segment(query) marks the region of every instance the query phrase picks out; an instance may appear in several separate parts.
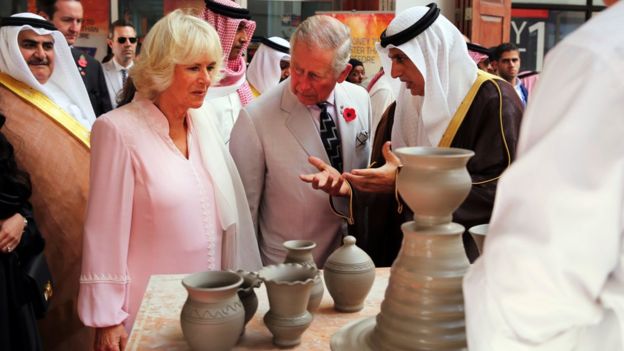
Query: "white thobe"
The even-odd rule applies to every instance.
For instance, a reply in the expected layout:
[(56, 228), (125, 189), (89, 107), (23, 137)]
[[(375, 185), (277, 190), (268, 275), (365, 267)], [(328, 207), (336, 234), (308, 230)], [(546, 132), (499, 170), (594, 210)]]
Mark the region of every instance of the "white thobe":
[(624, 317), (624, 83), (624, 36), (603, 33), (624, 33), (624, 1), (620, 2), (594, 18), (568, 37), (549, 53), (544, 70), (525, 115), (518, 145), (517, 159), (500, 181), (489, 233), (486, 238), (483, 256), (473, 265), (464, 279), (467, 331), (470, 351), (561, 350), (611, 351), (623, 349)]
[(385, 74), (381, 77), (380, 77), (370, 90), (369, 95), (371, 100), (372, 116), (372, 136), (374, 138), (378, 124), (383, 114), (387, 108), (395, 99), (390, 83), (388, 81), (389, 77)]
[(226, 145), (229, 143), (231, 131), (242, 107), (241, 101), (237, 91), (235, 89), (234, 91), (224, 96), (211, 98), (205, 100), (203, 105), (198, 109), (200, 112), (205, 114), (212, 119)]

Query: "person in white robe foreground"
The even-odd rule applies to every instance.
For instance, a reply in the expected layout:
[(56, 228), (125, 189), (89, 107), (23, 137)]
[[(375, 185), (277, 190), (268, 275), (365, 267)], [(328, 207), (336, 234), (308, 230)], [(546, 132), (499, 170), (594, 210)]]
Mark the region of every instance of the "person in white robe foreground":
[(548, 54), (545, 67), (523, 120), (516, 161), (500, 180), (490, 228), (485, 241), (484, 253), (470, 269), (464, 280), (467, 331), (470, 350), (485, 351), (543, 350), (554, 351), (564, 350), (613, 351), (623, 349), (624, 315), (624, 80), (624, 1), (606, 0), (611, 7), (593, 18), (563, 41)]

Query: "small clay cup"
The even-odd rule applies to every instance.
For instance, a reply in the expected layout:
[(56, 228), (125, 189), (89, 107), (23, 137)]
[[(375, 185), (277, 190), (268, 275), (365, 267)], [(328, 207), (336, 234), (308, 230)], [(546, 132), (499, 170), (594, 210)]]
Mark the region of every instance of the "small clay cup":
[(480, 255), (483, 254), (483, 246), (485, 241), (486, 235), (489, 229), (489, 224), (480, 224), (482, 225), (478, 225), (471, 227), (468, 231), (469, 233), (473, 239), (477, 247), (478, 251)]

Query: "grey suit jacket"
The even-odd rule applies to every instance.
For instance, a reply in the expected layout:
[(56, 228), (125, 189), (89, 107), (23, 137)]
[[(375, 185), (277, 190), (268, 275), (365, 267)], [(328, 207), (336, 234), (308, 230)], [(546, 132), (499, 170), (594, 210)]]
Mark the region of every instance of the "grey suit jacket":
[(117, 71), (113, 63), (113, 57), (112, 59), (102, 64), (102, 66), (111, 103), (113, 108), (117, 108), (116, 97), (119, 92), (123, 88), (122, 83), (121, 72)]
[[(313, 253), (318, 266), (322, 267), (327, 257), (340, 243), (342, 235), (346, 233), (346, 222), (331, 212), (328, 196), (300, 180), (299, 175), (318, 172), (307, 160), (309, 156), (319, 157), (329, 164), (329, 160), (321, 141), (318, 128), (313, 119), (313, 115), (306, 106), (300, 103), (289, 88), (290, 80), (286, 80), (276, 87), (271, 89), (242, 109), (231, 134), (230, 151), (238, 168), (244, 185), (252, 216), (258, 232), (263, 264), (283, 262), (286, 252), (282, 245), (283, 241), (297, 239), (316, 241), (317, 246)], [(370, 153), (369, 141), (371, 114), (370, 100), (366, 91), (362, 87), (347, 82), (336, 85), (334, 92), (338, 126), (341, 138), (344, 170), (367, 167)], [(356, 118), (348, 123), (341, 114), (342, 108), (355, 108)], [(346, 199), (337, 199), (336, 205), (346, 211)]]

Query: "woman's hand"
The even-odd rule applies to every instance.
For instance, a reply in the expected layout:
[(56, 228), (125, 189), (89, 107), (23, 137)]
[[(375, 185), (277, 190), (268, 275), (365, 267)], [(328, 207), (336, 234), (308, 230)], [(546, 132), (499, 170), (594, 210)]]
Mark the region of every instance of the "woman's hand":
[(319, 171), (318, 173), (310, 174), (300, 175), (300, 179), (305, 182), (311, 183), (313, 188), (316, 189), (322, 190), (332, 196), (345, 197), (351, 195), (351, 189), (345, 180), (337, 170), (316, 157), (310, 156), (307, 161), (316, 167)]
[(96, 328), (94, 351), (122, 351), (125, 349), (128, 337), (125, 329), (123, 325), (119, 324), (114, 326), (101, 328)]
[(17, 246), (20, 242), (23, 233), (27, 223), (24, 217), (21, 214), (17, 213), (12, 216), (0, 222), (0, 250), (7, 253), (13, 251)]

